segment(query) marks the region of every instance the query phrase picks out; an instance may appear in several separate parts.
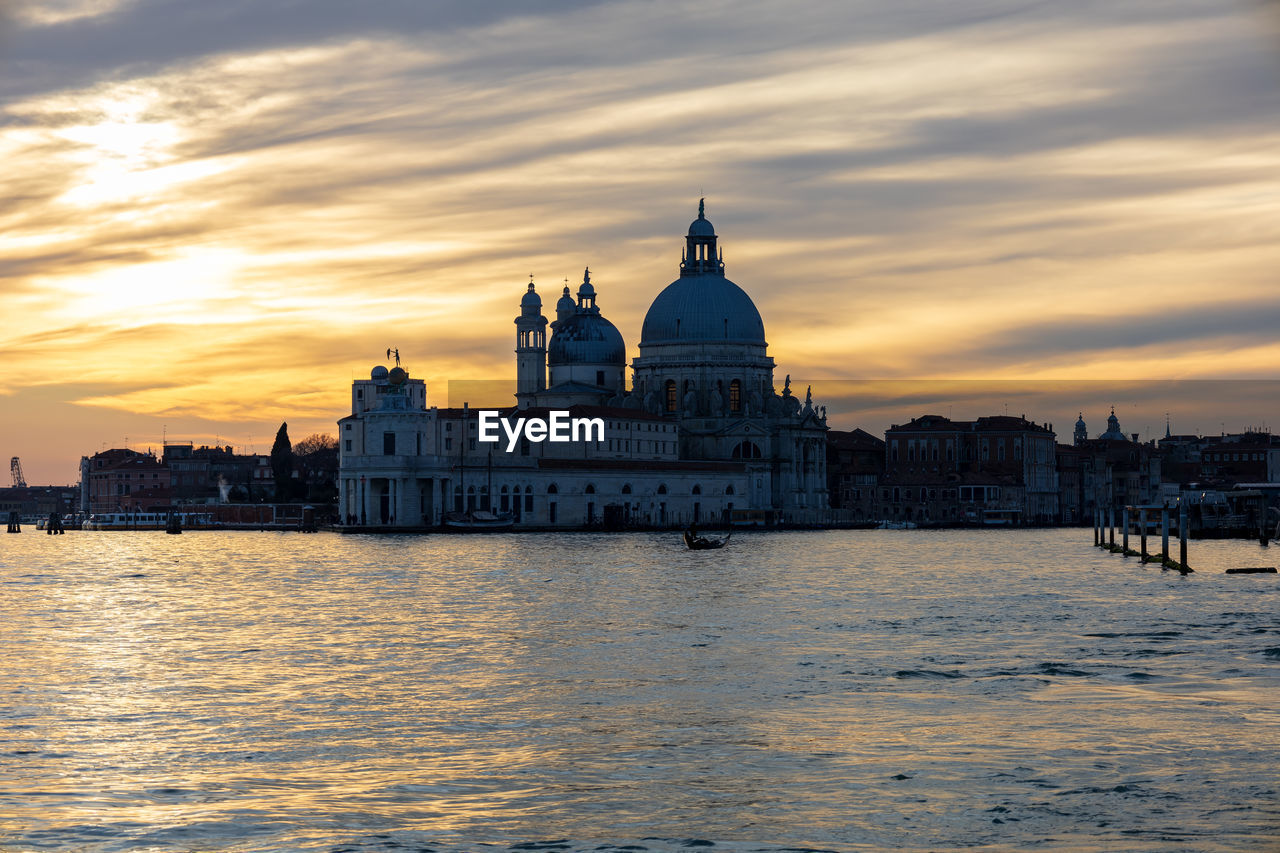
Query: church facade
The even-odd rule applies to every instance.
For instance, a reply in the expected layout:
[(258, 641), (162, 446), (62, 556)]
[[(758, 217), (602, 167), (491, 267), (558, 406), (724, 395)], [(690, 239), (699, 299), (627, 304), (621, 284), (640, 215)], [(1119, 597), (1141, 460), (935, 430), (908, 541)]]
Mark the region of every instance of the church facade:
[(516, 527), (676, 526), (733, 522), (819, 524), (827, 520), (826, 411), (792, 394), (789, 376), (778, 394), (761, 316), (747, 293), (727, 278), (717, 236), (702, 206), (687, 233), (678, 277), (657, 295), (645, 316), (628, 386), (625, 341), (620, 331), (602, 313), (589, 269), (575, 295), (565, 286), (549, 322), (533, 282), (522, 296), (516, 323), (516, 401), (503, 417), (540, 417), (555, 409), (605, 422), (605, 435), (598, 440), (558, 444), (520, 440), (518, 448), (479, 441), (476, 410), (427, 407), (425, 388), (400, 368), (375, 367), (369, 380), (353, 382), (351, 414), (339, 421), (340, 511), (343, 521), (352, 526), (433, 527), (449, 514), (487, 511), (512, 518)]

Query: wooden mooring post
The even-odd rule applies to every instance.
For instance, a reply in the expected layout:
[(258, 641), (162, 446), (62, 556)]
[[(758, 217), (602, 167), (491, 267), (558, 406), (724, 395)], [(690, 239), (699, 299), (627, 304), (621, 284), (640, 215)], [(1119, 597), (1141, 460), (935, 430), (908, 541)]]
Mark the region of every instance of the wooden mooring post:
[(1161, 508), (1161, 524), (1162, 538), (1161, 555), (1162, 567), (1167, 568), (1170, 561), (1169, 552), (1169, 523), (1170, 519), (1168, 507), (1166, 506)]
[(1188, 532), (1188, 511), (1186, 501), (1179, 499), (1179, 518), (1178, 527), (1180, 543), (1180, 555), (1179, 562), (1180, 569), (1184, 574), (1191, 571), (1188, 562), (1187, 550)]
[(20, 517), (17, 511), (10, 511), (8, 514), (7, 529), (7, 533), (21, 533)]
[(1114, 506), (1108, 505), (1108, 512), (1109, 545), (1114, 551), (1115, 543), (1115, 513)]
[(1148, 553), (1147, 548), (1147, 508), (1139, 508), (1140, 540), (1140, 558), (1143, 563), (1147, 562)]
[[(1193, 571), (1187, 564), (1187, 540), (1188, 536), (1187, 509), (1185, 503), (1180, 502), (1178, 528), (1180, 544), (1180, 559), (1176, 561), (1170, 557), (1169, 545), (1171, 518), (1170, 508), (1166, 506), (1124, 506), (1121, 510), (1121, 528), (1122, 536), (1120, 548), (1114, 545), (1114, 527), (1109, 527), (1108, 534), (1112, 541), (1111, 545), (1103, 546), (1101, 529), (1095, 529), (1095, 543), (1125, 557), (1134, 556), (1139, 557), (1143, 563), (1159, 562), (1164, 569), (1174, 569), (1185, 575)], [(1158, 554), (1151, 553), (1148, 546), (1148, 532), (1149, 512), (1160, 509), (1161, 549)], [(1140, 551), (1129, 549), (1130, 520), (1135, 518), (1140, 528), (1139, 533)], [(1108, 519), (1114, 521), (1114, 510), (1108, 507)]]

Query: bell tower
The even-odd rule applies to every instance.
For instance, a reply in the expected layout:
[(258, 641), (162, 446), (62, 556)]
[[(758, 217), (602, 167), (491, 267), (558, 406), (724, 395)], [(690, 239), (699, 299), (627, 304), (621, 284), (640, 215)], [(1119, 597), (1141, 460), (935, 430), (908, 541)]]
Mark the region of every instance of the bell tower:
[(546, 389), (547, 357), (546, 326), (548, 322), (541, 310), (542, 304), (531, 276), (527, 291), (522, 298), (520, 315), (514, 320), (517, 330), (516, 352), (517, 358), (517, 394), (535, 393)]

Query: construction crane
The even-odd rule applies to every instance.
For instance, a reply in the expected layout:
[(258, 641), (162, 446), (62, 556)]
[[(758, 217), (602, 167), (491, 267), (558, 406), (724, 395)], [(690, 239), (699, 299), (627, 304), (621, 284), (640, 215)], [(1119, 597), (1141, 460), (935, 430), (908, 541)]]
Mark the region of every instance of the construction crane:
[(26, 488), (27, 484), (24, 478), (19, 457), (15, 456), (11, 458), (11, 474), (13, 482), (13, 486), (19, 488)]

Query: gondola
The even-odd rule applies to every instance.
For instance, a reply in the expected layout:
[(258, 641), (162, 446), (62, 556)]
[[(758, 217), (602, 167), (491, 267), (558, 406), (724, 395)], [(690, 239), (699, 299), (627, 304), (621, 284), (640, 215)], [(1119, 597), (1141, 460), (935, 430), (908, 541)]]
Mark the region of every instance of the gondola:
[(690, 529), (683, 532), (683, 538), (686, 545), (690, 550), (703, 550), (718, 549), (724, 547), (728, 542), (732, 535), (732, 529), (724, 539), (714, 539), (697, 535), (696, 530)]

